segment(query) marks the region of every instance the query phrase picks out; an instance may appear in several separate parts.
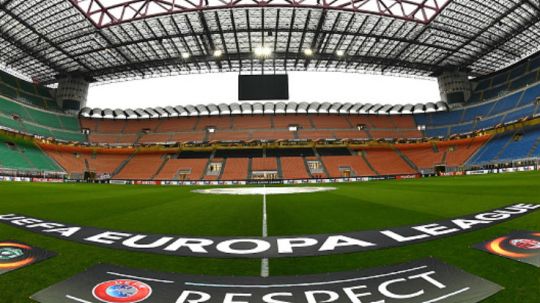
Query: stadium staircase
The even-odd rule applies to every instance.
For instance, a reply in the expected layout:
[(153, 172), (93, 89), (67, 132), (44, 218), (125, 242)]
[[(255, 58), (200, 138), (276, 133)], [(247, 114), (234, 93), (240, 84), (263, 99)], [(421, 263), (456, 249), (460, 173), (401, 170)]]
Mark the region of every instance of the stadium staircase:
[(536, 151), (540, 145), (540, 138), (539, 136), (529, 151), (527, 155), (528, 158), (533, 157)]
[[(207, 174), (208, 171), (210, 166), (213, 161), (214, 160), (216, 151), (214, 150), (213, 150), (205, 166), (201, 176), (201, 177), (198, 179), (203, 180)], [(220, 172), (220, 176), (223, 171), (223, 167), (224, 169), (223, 165), (222, 168)]]
[[(398, 149), (394, 146), (392, 146), (392, 148), (399, 156), (404, 162), (416, 172), (420, 172), (420, 171), (416, 164), (407, 157), (402, 151)], [(437, 153), (439, 152), (437, 149)]]
[(164, 155), (163, 157), (163, 161), (156, 172), (151, 176), (150, 180), (154, 180), (161, 172), (163, 169), (167, 164), (170, 159), (170, 156), (168, 155)]
[(223, 158), (221, 169), (218, 177), (217, 180), (222, 180), (226, 167), (227, 163), (227, 158)]
[(302, 157), (305, 169), (309, 177), (310, 178), (314, 178), (313, 174), (312, 174), (307, 161), (308, 161), (304, 155), (303, 157)]
[(502, 147), (493, 159), (494, 160), (498, 160), (503, 155), (505, 151), (511, 144), (515, 142), (514, 140), (514, 136), (518, 133), (516, 132), (513, 133), (513, 134), (509, 136), (508, 140)]
[(321, 165), (322, 170), (324, 175), (324, 177), (329, 178), (330, 176), (329, 172), (317, 149), (315, 148), (313, 148), (313, 151), (315, 155), (317, 160), (318, 160)]
[(444, 151), (441, 161), (441, 164), (446, 164), (446, 160), (448, 156), (449, 151), (448, 149)]
[(252, 172), (253, 166), (253, 159), (254, 158), (250, 157), (248, 159), (247, 169), (248, 173), (247, 179), (250, 180), (253, 178), (253, 170)]
[(366, 151), (361, 151), (360, 153), (362, 158), (365, 162), (369, 168), (376, 176), (380, 176), (379, 172), (376, 170), (375, 169), (372, 165), (368, 160), (366, 156)]
[(117, 168), (111, 173), (111, 177), (113, 177), (119, 174), (126, 166), (130, 161), (131, 160), (136, 156), (137, 152), (136, 151), (131, 154), (130, 155), (127, 159), (123, 160)]
[(284, 178), (283, 173), (282, 166), (281, 157), (276, 157), (276, 162), (277, 166), (278, 176), (279, 179), (283, 179)]

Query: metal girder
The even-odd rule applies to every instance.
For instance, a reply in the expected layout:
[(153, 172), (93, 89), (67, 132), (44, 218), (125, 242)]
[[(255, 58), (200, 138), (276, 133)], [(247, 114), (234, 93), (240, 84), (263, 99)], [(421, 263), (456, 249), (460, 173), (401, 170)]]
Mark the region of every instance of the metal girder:
[(316, 8), (374, 14), (427, 24), (441, 12), (450, 0), (339, 0), (330, 1), (326, 0), (256, 0), (201, 0), (197, 1), (185, 0), (131, 0), (117, 1), (93, 0), (69, 0), (98, 28), (103, 28), (109, 26), (160, 15), (217, 9), (274, 7), (285, 8)]

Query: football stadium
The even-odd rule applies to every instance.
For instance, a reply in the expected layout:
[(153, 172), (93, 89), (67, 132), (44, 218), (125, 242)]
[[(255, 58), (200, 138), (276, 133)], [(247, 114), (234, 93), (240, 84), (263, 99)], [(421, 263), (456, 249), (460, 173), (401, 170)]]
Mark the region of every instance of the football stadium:
[[(540, 0), (202, 0), (0, 0), (0, 303), (205, 303), (415, 303), (540, 303)], [(355, 103), (341, 100), (298, 100), (290, 97), (290, 73), (332, 74), (338, 82), (342, 73), (409, 77), (436, 81), (440, 98), (420, 103), (378, 103), (359, 97)], [(137, 108), (119, 106), (122, 92), (110, 98), (107, 108), (94, 107), (87, 99), (96, 86), (176, 76), (181, 79), (204, 73), (211, 79), (218, 73), (229, 73), (238, 78), (238, 99), (219, 103), (192, 101), (178, 89), (173, 93), (179, 104), (157, 107), (155, 97)], [(380, 91), (397, 89), (382, 83)]]

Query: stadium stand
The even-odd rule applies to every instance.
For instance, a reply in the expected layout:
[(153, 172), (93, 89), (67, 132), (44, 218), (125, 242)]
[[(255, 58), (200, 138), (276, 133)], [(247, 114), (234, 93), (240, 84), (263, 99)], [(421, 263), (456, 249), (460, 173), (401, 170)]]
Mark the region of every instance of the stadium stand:
[(158, 171), (164, 161), (164, 160), (161, 154), (141, 154), (134, 157), (128, 161), (118, 173), (114, 178), (121, 179), (146, 180), (150, 180), (154, 178), (158, 173)]
[(377, 175), (391, 175), (410, 174), (414, 174), (418, 173), (397, 153), (393, 150), (385, 149), (370, 149), (364, 152), (364, 156), (368, 165), (370, 166)]
[(304, 158), (300, 157), (284, 157), (280, 158), (282, 169), (282, 174), (283, 178), (288, 179), (306, 179), (310, 177), (305, 164)]
[(224, 169), (223, 173), (220, 180), (244, 180), (248, 178), (248, 170), (249, 158), (229, 158), (223, 160), (224, 165), (223, 169)]
[(321, 157), (330, 177), (336, 178), (343, 177), (352, 177), (373, 176), (374, 172), (370, 168), (365, 161), (361, 156), (352, 156), (325, 156)]
[(209, 159), (202, 159), (169, 159), (164, 166), (161, 171), (154, 179), (157, 180), (200, 180), (205, 174), (205, 170)]
[(475, 165), (499, 163), (530, 159), (531, 158), (540, 156), (538, 152), (538, 147), (540, 143), (540, 126), (533, 126), (512, 131), (508, 131), (504, 133), (496, 135), (482, 147), (474, 157), (469, 161), (468, 165)]
[(61, 172), (62, 170), (54, 161), (45, 154), (32, 142), (26, 139), (10, 137), (11, 136), (0, 135), (0, 167), (4, 169), (9, 169), (29, 171), (48, 171)]

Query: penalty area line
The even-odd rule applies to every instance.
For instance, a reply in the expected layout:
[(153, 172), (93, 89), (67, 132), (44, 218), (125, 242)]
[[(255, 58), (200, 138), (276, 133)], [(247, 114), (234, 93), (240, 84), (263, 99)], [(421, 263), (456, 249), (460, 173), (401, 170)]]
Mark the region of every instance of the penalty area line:
[[(266, 186), (264, 186), (263, 197), (263, 201), (262, 206), (263, 210), (262, 223), (262, 237), (265, 237), (264, 238), (268, 237), (267, 216), (267, 209), (266, 190)], [(264, 258), (262, 259), (261, 260), (261, 277), (268, 277), (269, 275), (269, 262), (268, 258)]]

